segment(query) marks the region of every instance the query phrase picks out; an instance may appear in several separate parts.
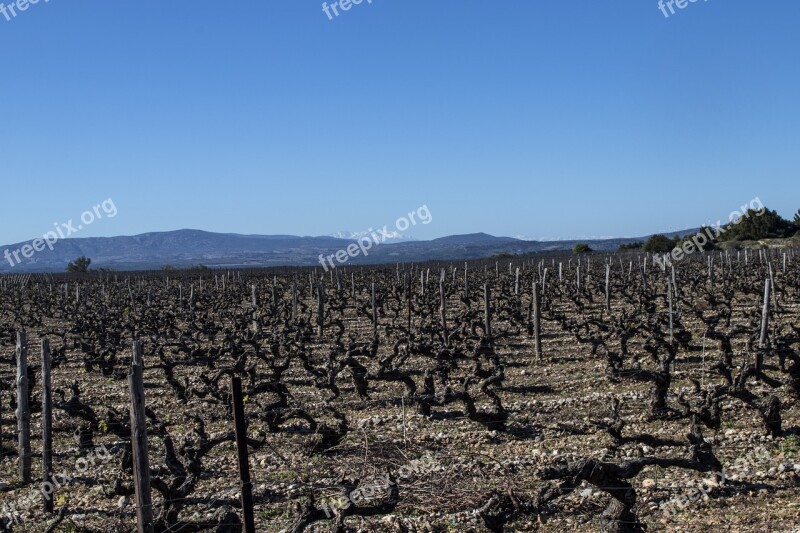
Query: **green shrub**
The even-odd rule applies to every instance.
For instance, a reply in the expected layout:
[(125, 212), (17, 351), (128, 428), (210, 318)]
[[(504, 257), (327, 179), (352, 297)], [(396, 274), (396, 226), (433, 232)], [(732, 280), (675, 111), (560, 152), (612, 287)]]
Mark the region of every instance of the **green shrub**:
[(78, 258), (74, 261), (69, 263), (67, 267), (67, 272), (76, 273), (83, 273), (88, 272), (91, 259), (87, 257), (83, 256)]
[(589, 246), (588, 244), (584, 243), (579, 243), (575, 245), (573, 249), (573, 253), (578, 254), (590, 253), (593, 251)]
[(643, 250), (650, 253), (669, 253), (676, 246), (677, 242), (662, 235), (654, 235), (643, 245)]

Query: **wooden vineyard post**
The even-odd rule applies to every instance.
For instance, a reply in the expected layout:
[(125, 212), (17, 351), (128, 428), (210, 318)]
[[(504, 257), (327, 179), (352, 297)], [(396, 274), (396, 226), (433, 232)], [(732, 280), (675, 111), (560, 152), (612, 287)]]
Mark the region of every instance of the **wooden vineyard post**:
[(241, 499), (244, 523), (246, 533), (255, 533), (254, 510), (252, 492), (252, 484), (250, 476), (247, 443), (247, 428), (243, 401), (242, 382), (240, 377), (232, 377), (232, 390), (235, 430), (238, 462), (240, 477)]
[(23, 483), (27, 484), (31, 482), (31, 465), (32, 461), (30, 439), (30, 410), (28, 398), (27, 355), (27, 338), (25, 332), (18, 332), (16, 349), (17, 355), (17, 373), (16, 377), (17, 393), (17, 405), (18, 453), (19, 476)]
[[(48, 340), (43, 338), (41, 346), (42, 399), (42, 475), (43, 483), (49, 482), (52, 475), (52, 395), (51, 372), (51, 354)], [(53, 492), (44, 495), (44, 511), (47, 513), (53, 513)]]
[(670, 264), (671, 274), (672, 288), (674, 296), (676, 299), (678, 296), (677, 285), (676, 280), (676, 276), (675, 269), (673, 264)]
[(412, 292), (411, 281), (413, 277), (409, 276), (406, 287), (407, 313), (407, 328), (410, 337), (412, 334), (412, 301), (411, 296)]
[(674, 345), (674, 325), (673, 302), (673, 292), (670, 280), (668, 278), (667, 283), (668, 302), (669, 310), (669, 341), (670, 345)]
[[(467, 302), (469, 299), (469, 293), (468, 276), (468, 272), (467, 265), (465, 262), (464, 281), (464, 298)], [(785, 272), (785, 267), (784, 270)]]
[(128, 380), (131, 402), (130, 416), (131, 420), (131, 438), (135, 493), (136, 501), (137, 527), (138, 533), (153, 533), (154, 531), (149, 463), (145, 407), (142, 346), (140, 341), (135, 341), (133, 345), (133, 355)]
[(448, 339), (448, 333), (446, 321), (446, 298), (445, 283), (444, 276), (441, 276), (439, 285), (440, 291), (440, 317), (441, 321), (443, 338), (445, 346), (446, 348), (449, 344)]
[(605, 281), (605, 291), (606, 307), (607, 311), (611, 311), (610, 290), (610, 264), (606, 264)]
[(371, 297), (372, 315), (372, 319), (373, 339), (377, 339), (378, 335), (377, 325), (377, 311), (375, 291), (375, 284), (374, 280), (371, 284)]
[(318, 315), (317, 320), (318, 330), (318, 334), (320, 337), (323, 335), (324, 325), (324, 287), (322, 281), (318, 286)]
[(547, 276), (548, 272), (548, 267), (543, 269), (541, 285), (542, 286), (541, 290), (543, 296), (544, 295), (546, 291)]
[(542, 360), (542, 352), (540, 334), (541, 330), (540, 327), (540, 306), (538, 285), (534, 279), (533, 284), (533, 302), (532, 300), (533, 308), (533, 326), (534, 340), (535, 354), (538, 359)]
[(296, 283), (293, 282), (292, 287), (292, 319), (295, 320), (297, 319), (297, 298), (298, 300), (297, 288)]
[(768, 261), (768, 268), (770, 287), (771, 296), (773, 301), (773, 306), (776, 310), (778, 309), (777, 298), (777, 293), (775, 287), (775, 283), (773, 275), (772, 263)]
[(714, 282), (713, 260), (713, 256), (709, 255), (708, 260), (708, 279), (711, 284), (715, 283)]
[(645, 262), (643, 267), (642, 270), (642, 275), (643, 289), (646, 293), (647, 289), (647, 282), (646, 263), (646, 259), (645, 257)]
[(484, 284), (484, 295), (485, 317), (484, 315), (485, 323), (485, 332), (487, 339), (491, 340), (492, 336), (491, 327), (491, 311), (490, 306), (491, 292), (488, 284)]
[[(771, 287), (770, 279), (768, 277), (765, 282), (764, 297), (762, 311), (762, 319), (759, 346), (762, 349), (766, 347), (767, 334), (769, 319), (769, 306)], [(759, 363), (759, 371), (761, 365)]]

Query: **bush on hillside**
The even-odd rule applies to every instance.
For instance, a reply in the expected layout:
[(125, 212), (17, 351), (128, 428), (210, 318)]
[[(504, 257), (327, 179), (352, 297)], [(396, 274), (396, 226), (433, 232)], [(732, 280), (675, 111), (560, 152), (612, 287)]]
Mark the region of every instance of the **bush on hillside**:
[(88, 272), (91, 263), (91, 259), (87, 257), (83, 256), (78, 258), (74, 261), (70, 262), (67, 267), (67, 272), (74, 273), (84, 273)]
[(662, 235), (654, 235), (643, 245), (643, 250), (650, 253), (667, 253), (671, 252), (678, 242), (677, 240), (670, 239)]
[(573, 249), (573, 253), (578, 254), (590, 253), (593, 251), (589, 246), (588, 244), (584, 243), (579, 243), (575, 245)]

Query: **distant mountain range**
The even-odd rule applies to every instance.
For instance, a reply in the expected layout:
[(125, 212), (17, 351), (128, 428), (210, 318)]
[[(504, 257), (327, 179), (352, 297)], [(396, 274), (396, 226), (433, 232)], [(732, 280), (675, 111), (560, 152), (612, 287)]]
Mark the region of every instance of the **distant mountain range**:
[[(59, 240), (52, 248), (36, 252), (28, 259), (17, 253), (22, 262), (12, 266), (14, 250), (20, 250), (31, 241), (0, 247), (0, 273), (33, 272), (63, 272), (69, 262), (81, 256), (92, 258), (92, 268), (104, 268), (120, 270), (145, 270), (160, 269), (165, 266), (184, 267), (201, 264), (213, 268), (237, 268), (283, 266), (320, 266), (319, 255), (329, 256), (353, 243), (360, 234), (346, 234), (347, 238), (330, 236), (308, 237), (285, 235), (255, 235), (225, 234), (187, 229), (174, 231), (147, 233), (134, 236), (75, 238)], [(533, 241), (476, 233), (449, 236), (427, 241), (391, 239), (372, 247), (366, 256), (362, 254), (348, 260), (347, 264), (364, 264), (480, 259), (501, 253), (520, 254), (539, 252), (570, 251), (577, 242), (586, 242), (596, 251), (616, 251), (621, 244), (645, 240), (649, 237), (594, 240)], [(682, 235), (698, 230), (677, 232)]]

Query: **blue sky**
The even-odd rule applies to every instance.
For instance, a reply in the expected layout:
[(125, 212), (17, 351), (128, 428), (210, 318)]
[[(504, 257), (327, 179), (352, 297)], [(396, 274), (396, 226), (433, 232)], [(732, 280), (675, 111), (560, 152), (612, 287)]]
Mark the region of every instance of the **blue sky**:
[(188, 1), (42, 0), (8, 22), (0, 15), (2, 104), (0, 108), (0, 169), (4, 199), (0, 244), (30, 239), (112, 197), (118, 216), (96, 221), (75, 236), (105, 236), (187, 228), (243, 233), (316, 235), (383, 226), (425, 203), (434, 220), (408, 232), (419, 239), (473, 232), (541, 238), (638, 235), (693, 227), (723, 217), (755, 196), (787, 217), (800, 208), (800, 68), (799, 3), (793, 0), (712, 0), (694, 3), (666, 19), (655, 0), (577, 1), (372, 0), (329, 20), (316, 0)]

